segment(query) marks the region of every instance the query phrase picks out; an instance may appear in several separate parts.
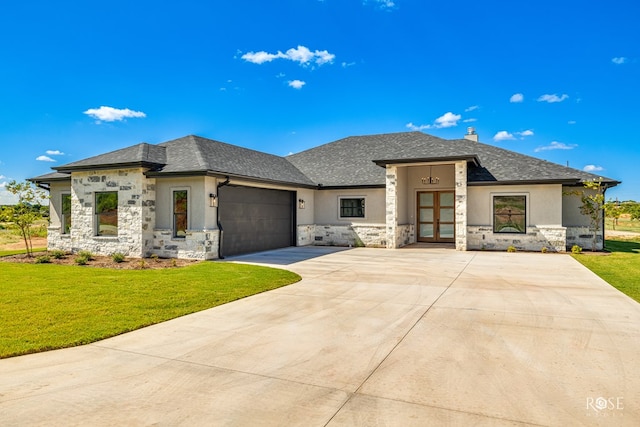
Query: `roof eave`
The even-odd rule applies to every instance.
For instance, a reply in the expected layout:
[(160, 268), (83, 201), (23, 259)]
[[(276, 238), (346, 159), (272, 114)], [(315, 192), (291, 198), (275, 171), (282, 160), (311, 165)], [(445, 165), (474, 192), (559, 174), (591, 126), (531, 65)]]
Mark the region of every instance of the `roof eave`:
[(152, 170), (160, 168), (166, 165), (150, 162), (143, 162), (112, 163), (88, 165), (66, 166), (53, 167), (57, 172), (68, 173), (80, 171), (101, 170), (133, 168), (147, 168)]
[(462, 160), (473, 163), (476, 166), (480, 166), (479, 158), (475, 155), (462, 155), (460, 156), (430, 157), (426, 158), (412, 158), (394, 159), (390, 159), (372, 160), (377, 165), (383, 167), (390, 164), (422, 163), (449, 162)]
[(197, 171), (164, 172), (149, 171), (145, 175), (149, 177), (162, 178), (200, 176), (209, 176), (219, 178), (224, 178), (228, 177), (230, 178), (259, 183), (265, 183), (290, 187), (315, 189), (318, 185), (311, 183), (300, 183), (296, 182), (275, 180), (271, 179), (246, 176), (238, 174), (228, 173), (219, 171), (203, 170)]

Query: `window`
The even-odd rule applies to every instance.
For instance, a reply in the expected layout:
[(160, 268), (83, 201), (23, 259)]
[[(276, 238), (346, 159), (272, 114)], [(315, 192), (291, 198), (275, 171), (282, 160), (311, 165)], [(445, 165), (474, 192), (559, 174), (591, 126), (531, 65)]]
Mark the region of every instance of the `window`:
[(339, 214), (340, 218), (365, 218), (365, 198), (340, 198), (340, 210)]
[(61, 211), (61, 222), (62, 234), (69, 234), (71, 226), (71, 194), (62, 194), (61, 203), (62, 208)]
[(96, 233), (97, 236), (117, 236), (118, 232), (118, 192), (97, 192), (95, 196)]
[(188, 219), (187, 215), (188, 209), (188, 195), (187, 190), (178, 190), (173, 192), (173, 233), (174, 237), (185, 237), (188, 226)]
[(494, 217), (493, 226), (494, 233), (526, 233), (526, 195), (509, 195), (507, 196), (493, 196), (493, 213)]

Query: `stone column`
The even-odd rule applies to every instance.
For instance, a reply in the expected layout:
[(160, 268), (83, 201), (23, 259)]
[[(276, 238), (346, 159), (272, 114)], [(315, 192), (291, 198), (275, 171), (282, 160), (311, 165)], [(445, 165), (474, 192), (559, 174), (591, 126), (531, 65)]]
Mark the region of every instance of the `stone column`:
[(398, 217), (397, 196), (397, 167), (387, 165), (386, 168), (386, 240), (387, 238), (386, 247), (393, 249), (397, 248)]
[(467, 250), (467, 161), (457, 161), (455, 164), (455, 219), (456, 223), (455, 230), (455, 240), (456, 250), (463, 251)]

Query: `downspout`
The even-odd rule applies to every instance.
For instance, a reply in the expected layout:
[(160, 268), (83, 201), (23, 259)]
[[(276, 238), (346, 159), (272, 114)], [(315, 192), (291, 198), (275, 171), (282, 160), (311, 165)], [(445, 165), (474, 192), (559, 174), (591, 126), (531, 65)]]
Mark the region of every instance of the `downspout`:
[(219, 232), (218, 247), (218, 259), (224, 259), (224, 256), (222, 254), (223, 229), (223, 228), (220, 222), (219, 215), (220, 204), (219, 197), (219, 192), (220, 188), (224, 186), (229, 184), (230, 180), (229, 176), (227, 176), (225, 181), (217, 184), (217, 189), (216, 193), (218, 197), (218, 206), (216, 209), (216, 221)]

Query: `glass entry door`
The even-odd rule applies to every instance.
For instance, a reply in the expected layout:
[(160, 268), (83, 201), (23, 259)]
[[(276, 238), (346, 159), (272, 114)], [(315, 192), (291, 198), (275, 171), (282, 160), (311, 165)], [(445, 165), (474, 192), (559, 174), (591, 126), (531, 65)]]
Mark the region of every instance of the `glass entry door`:
[(452, 191), (441, 191), (439, 192), (418, 192), (417, 197), (418, 241), (425, 242), (454, 242), (455, 238), (455, 193)]

